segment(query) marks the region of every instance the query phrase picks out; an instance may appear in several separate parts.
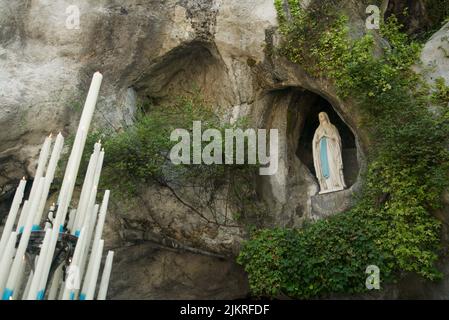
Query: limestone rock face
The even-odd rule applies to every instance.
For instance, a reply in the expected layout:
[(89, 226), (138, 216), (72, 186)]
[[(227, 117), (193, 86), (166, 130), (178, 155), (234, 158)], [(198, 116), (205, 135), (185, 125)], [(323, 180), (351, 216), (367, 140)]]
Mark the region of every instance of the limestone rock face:
[(114, 262), (114, 270), (112, 276), (113, 282), (109, 294), (109, 298), (122, 300), (133, 299), (149, 299), (153, 300), (166, 299), (238, 299), (245, 298), (248, 286), (244, 271), (232, 261), (195, 254), (175, 252), (149, 244), (144, 243), (130, 247), (123, 247), (117, 251), (117, 258)]
[[(366, 133), (360, 125), (360, 114), (353, 104), (341, 101), (329, 83), (311, 78), (299, 67), (281, 58), (274, 58), (268, 53), (278, 42), (276, 12), (272, 0), (57, 0), (0, 0), (0, 128), (0, 200), (0, 214), (4, 214), (13, 189), (22, 175), (33, 176), (40, 146), (45, 136), (52, 132), (62, 131), (66, 136), (75, 131), (92, 74), (97, 70), (103, 73), (104, 79), (92, 126), (112, 126), (116, 128), (131, 123), (139, 101), (150, 98), (162, 101), (176, 95), (191, 92), (193, 83), (200, 88), (204, 96), (226, 114), (226, 122), (247, 114), (258, 128), (279, 128), (279, 170), (274, 176), (260, 177), (258, 183), (261, 194), (268, 203), (272, 224), (297, 228), (306, 219), (317, 219), (327, 216), (329, 211), (341, 211), (357, 190), (369, 145)], [(241, 242), (246, 236), (245, 228), (234, 221), (230, 224), (210, 223), (182, 204), (167, 189), (150, 188), (138, 199), (130, 199), (130, 203), (112, 202), (105, 232), (106, 246), (118, 251), (111, 282), (110, 298), (240, 298), (246, 296), (248, 289), (243, 272), (233, 262)], [(348, 190), (333, 200), (337, 205), (324, 208), (312, 200), (318, 191), (318, 185), (308, 161), (307, 147), (300, 138), (307, 137), (306, 119), (313, 116), (314, 107), (323, 107), (324, 100), (352, 136), (347, 138), (347, 176), (351, 182)], [(447, 25), (426, 44), (423, 55), (424, 62), (437, 67), (435, 74), (449, 79)], [(364, 8), (360, 2), (349, 1), (345, 5), (350, 13), (353, 34), (359, 34), (364, 24)], [(79, 26), (76, 16), (79, 11)]]
[(429, 81), (430, 83), (436, 79), (441, 77), (445, 79), (448, 84), (449, 80), (449, 23), (447, 23), (437, 32), (433, 35), (425, 45), (422, 51), (421, 59), (425, 68), (424, 73)]

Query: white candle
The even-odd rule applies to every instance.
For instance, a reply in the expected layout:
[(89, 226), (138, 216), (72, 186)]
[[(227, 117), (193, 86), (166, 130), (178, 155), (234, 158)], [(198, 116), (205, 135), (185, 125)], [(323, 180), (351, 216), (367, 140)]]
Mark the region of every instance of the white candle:
[[(50, 134), (45, 140), (41, 150), (36, 171), (31, 189), (28, 201), (31, 203), (35, 197), (36, 191), (39, 181), (42, 177), (44, 173), (50, 153), (50, 149), (52, 140), (52, 134)], [(27, 218), (28, 210), (24, 210), (26, 211), (23, 211), (24, 218), (23, 223)], [(23, 226), (22, 224), (21, 227)]]
[(100, 287), (97, 298), (97, 300), (105, 300), (106, 298), (109, 284), (112, 267), (113, 258), (114, 256), (114, 252), (109, 250), (106, 260), (101, 280)]
[(88, 202), (92, 186), (93, 180), (95, 173), (96, 166), (100, 152), (101, 145), (97, 142), (94, 147), (94, 152), (92, 153), (86, 173), (80, 197), (78, 204), (77, 213), (75, 220), (73, 229), (71, 234), (76, 234), (80, 229), (82, 227), (85, 215), (85, 211), (87, 210), (88, 206)]
[(96, 233), (96, 237), (102, 238), (101, 237), (102, 235), (105, 222), (105, 220), (107, 213), (108, 206), (110, 195), (110, 190), (106, 190), (104, 195), (100, 211), (100, 216), (97, 227)]
[(95, 292), (96, 286), (97, 281), (100, 267), (104, 244), (104, 240), (100, 240), (98, 246), (95, 250), (97, 254), (94, 258), (94, 263), (91, 276), (89, 280), (89, 282), (85, 296), (85, 300), (93, 300)]
[(80, 281), (79, 274), (79, 262), (81, 254), (84, 249), (84, 245), (86, 236), (86, 229), (83, 227), (80, 234), (72, 259), (68, 272), (73, 272), (73, 274), (66, 274), (66, 280), (65, 285), (63, 289), (64, 293), (63, 292), (62, 300), (67, 300), (71, 299), (76, 289), (79, 285)]
[(42, 274), (42, 270), (45, 264), (45, 260), (49, 245), (51, 237), (51, 229), (46, 230), (44, 239), (41, 248), (40, 253), (40, 257), (37, 262), (34, 274), (28, 294), (27, 300), (42, 300), (43, 298), (42, 293), (44, 292), (39, 292), (39, 289), (41, 281)]
[(22, 288), (23, 279), (25, 278), (25, 271), (27, 264), (25, 257), (24, 256), (20, 265), (19, 273), (19, 277), (17, 279), (16, 286), (17, 290), (14, 290), (14, 293), (10, 299), (11, 300), (18, 300), (19, 298), (19, 294), (22, 293), (23, 290), (21, 290)]
[[(47, 253), (46, 261), (45, 266), (43, 269), (42, 276), (41, 289), (45, 289), (50, 271), (52, 261), (57, 243), (59, 236), (60, 230), (66, 218), (67, 211), (71, 197), (71, 192), (69, 195), (69, 188), (72, 188), (72, 193), (74, 188), (75, 178), (71, 174), (67, 175), (67, 171), (72, 171), (73, 164), (71, 164), (69, 158), (69, 164), (67, 165), (66, 174), (61, 188), (59, 197), (58, 202), (58, 207), (54, 221), (53, 220), (52, 236), (49, 249)], [(82, 140), (79, 140), (77, 149), (82, 141)], [(85, 135), (85, 133), (81, 131), (81, 135)]]
[(19, 277), (20, 277), (21, 267), (28, 244), (29, 240), (34, 219), (34, 214), (36, 211), (40, 201), (42, 194), (45, 181), (45, 178), (40, 178), (36, 191), (35, 196), (30, 204), (27, 216), (27, 220), (18, 247), (7, 283), (5, 291), (9, 291), (3, 295), (3, 300), (7, 300), (15, 293), (16, 285), (20, 284)]
[(71, 200), (75, 183), (76, 177), (78, 173), (81, 157), (84, 149), (85, 143), (95, 107), (103, 76), (98, 72), (94, 74), (87, 98), (85, 103), (72, 150), (69, 159), (58, 199), (58, 210), (52, 232), (52, 237), (43, 273), (42, 281), (45, 284), (48, 278), (51, 264), (51, 260), (54, 254), (59, 234), (60, 223), (64, 223), (69, 205)]
[(26, 261), (25, 256), (24, 256), (20, 264), (20, 268), (18, 274), (19, 275), (15, 284), (15, 288), (17, 288), (18, 289), (14, 290), (12, 297), (10, 297), (10, 300), (17, 300), (19, 296), (19, 293), (21, 288), (25, 273), (24, 272), (26, 268)]
[(23, 205), (21, 211), (19, 219), (16, 230), (17, 233), (21, 233), (23, 232), (23, 228), (26, 220), (26, 214), (29, 208), (29, 200), (25, 200)]
[(89, 282), (90, 277), (91, 277), (94, 264), (94, 258), (97, 254), (95, 250), (98, 246), (99, 241), (101, 240), (107, 209), (110, 193), (109, 189), (105, 193), (101, 207), (95, 232), (94, 240), (91, 253), (85, 278), (82, 289), (82, 293), (87, 293), (87, 286)]
[(57, 136), (53, 149), (48, 166), (45, 176), (45, 182), (43, 194), (34, 222), (35, 226), (40, 224), (48, 195), (50, 187), (53, 181), (56, 169), (62, 150), (64, 142), (64, 138), (60, 132)]
[(45, 140), (41, 150), (38, 162), (38, 164), (33, 183), (29, 198), (30, 202), (34, 196), (38, 184), (41, 177), (43, 176), (50, 152), (50, 148), (52, 139), (52, 135), (50, 134)]
[[(24, 292), (22, 296), (22, 300), (26, 300), (28, 295), (29, 290), (31, 285), (32, 279), (34, 275), (34, 271), (32, 269), (31, 271), (28, 278), (26, 286)], [(34, 265), (38, 265), (37, 264), (39, 258), (38, 254), (35, 258)]]
[(62, 280), (62, 266), (63, 265), (59, 266), (55, 272), (51, 283), (50, 290), (48, 296), (48, 300), (55, 300), (57, 296), (59, 288), (60, 288)]
[[(34, 274), (33, 270), (31, 270), (25, 287), (24, 292), (22, 296), (22, 300), (26, 300), (28, 295), (32, 280), (33, 276), (34, 278)], [(35, 257), (37, 258), (36, 261), (38, 258), (38, 256)]]
[[(99, 205), (95, 205), (90, 211), (89, 215), (86, 220), (84, 227), (88, 230), (87, 232), (87, 236), (83, 253), (80, 259), (80, 278), (82, 279), (85, 271), (86, 261), (89, 255), (89, 251), (91, 243), (93, 232), (97, 218), (99, 209)], [(94, 250), (94, 247), (92, 247), (92, 250)]]
[(94, 179), (93, 184), (97, 189), (98, 187), (99, 181), (101, 173), (105, 154), (105, 153), (103, 148), (100, 153), (96, 167)]
[(103, 76), (98, 72), (96, 72), (93, 77), (83, 110), (71, 154), (69, 158), (69, 164), (64, 176), (63, 186), (67, 183), (67, 187), (61, 189), (64, 189), (70, 202), (72, 195), (75, 182), (79, 168), (81, 158), (84, 148), (87, 136), (94, 111)]
[(0, 294), (3, 294), (3, 290), (5, 289), (5, 285), (8, 278), (13, 260), (16, 242), (17, 240), (17, 234), (16, 232), (12, 232), (8, 240), (2, 259), (0, 259)]
[[(92, 189), (90, 190), (88, 204), (88, 208), (89, 208), (95, 204), (96, 196), (98, 189), (98, 185), (103, 163), (104, 157), (104, 151), (101, 151), (97, 162), (93, 181), (92, 182)], [(83, 224), (84, 224), (87, 217), (84, 217), (84, 221)]]
[(14, 198), (7, 218), (0, 241), (0, 262), (8, 241), (13, 230), (14, 224), (16, 220), (19, 208), (23, 198), (25, 186), (27, 181), (23, 178), (20, 182), (18, 187), (16, 190)]

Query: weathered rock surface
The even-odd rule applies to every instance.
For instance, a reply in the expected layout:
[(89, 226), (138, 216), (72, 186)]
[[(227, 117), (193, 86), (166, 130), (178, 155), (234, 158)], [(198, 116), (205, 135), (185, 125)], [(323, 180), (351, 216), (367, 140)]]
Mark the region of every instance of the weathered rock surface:
[(208, 257), (203, 255), (168, 250), (151, 244), (145, 243), (117, 249), (114, 264), (114, 271), (111, 276), (111, 289), (108, 296), (112, 299), (149, 299), (153, 300), (168, 299), (240, 299), (245, 298), (248, 291), (247, 279), (242, 269), (235, 265), (234, 261)]
[(444, 78), (449, 83), (449, 23), (447, 23), (437, 32), (433, 35), (425, 45), (422, 51), (421, 59), (425, 68), (424, 73), (429, 81), (430, 83), (438, 78)]

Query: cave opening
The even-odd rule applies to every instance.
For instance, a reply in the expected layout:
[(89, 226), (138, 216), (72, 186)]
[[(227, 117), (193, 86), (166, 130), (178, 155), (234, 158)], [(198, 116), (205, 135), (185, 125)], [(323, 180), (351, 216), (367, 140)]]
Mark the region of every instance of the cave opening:
[(332, 124), (334, 124), (338, 130), (341, 137), (342, 145), (343, 168), (345, 181), (348, 188), (352, 186), (356, 181), (359, 173), (359, 166), (357, 156), (357, 146), (355, 136), (353, 132), (336, 111), (330, 102), (321, 96), (306, 90), (300, 94), (292, 103), (299, 106), (300, 135), (297, 144), (296, 155), (309, 170), (313, 177), (316, 177), (316, 174), (313, 159), (313, 150), (312, 143), (315, 132), (319, 125), (319, 121), (318, 116), (320, 112), (326, 112)]
[[(361, 142), (355, 130), (358, 118), (356, 114), (349, 114), (350, 106), (340, 105), (338, 100), (324, 92), (307, 89), (301, 86), (288, 86), (271, 91), (261, 101), (265, 107), (259, 114), (262, 118), (264, 128), (278, 128), (280, 133), (279, 158), (279, 169), (274, 177), (261, 177), (258, 189), (259, 194), (269, 206), (269, 210), (278, 214), (276, 218), (283, 226), (300, 225), (306, 221), (315, 221), (347, 210), (354, 205), (354, 195), (360, 191), (361, 181), (361, 173), (365, 167), (365, 158)], [(313, 158), (313, 138), (319, 125), (318, 116), (320, 112), (327, 112), (330, 121), (339, 132), (342, 143), (342, 150), (343, 172), (346, 188), (342, 191), (319, 194), (320, 186), (316, 176)]]

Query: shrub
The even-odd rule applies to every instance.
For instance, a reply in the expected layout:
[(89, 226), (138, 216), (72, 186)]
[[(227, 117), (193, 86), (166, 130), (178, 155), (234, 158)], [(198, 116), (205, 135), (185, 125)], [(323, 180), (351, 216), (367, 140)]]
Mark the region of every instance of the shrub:
[[(168, 189), (180, 201), (190, 209), (199, 214), (209, 222), (223, 224), (233, 223), (220, 210), (220, 206), (226, 203), (226, 210), (233, 210), (231, 213), (234, 218), (247, 219), (257, 224), (264, 211), (255, 192), (255, 176), (258, 172), (258, 165), (223, 165), (187, 164), (173, 165), (169, 157), (170, 149), (179, 142), (170, 141), (171, 131), (180, 128), (192, 131), (193, 121), (202, 121), (202, 131), (212, 128), (220, 130), (224, 136), (224, 129), (246, 128), (247, 120), (242, 118), (232, 125), (221, 122), (221, 117), (198, 93), (192, 96), (176, 97), (172, 102), (161, 105), (148, 104), (142, 107), (137, 115), (133, 124), (124, 128), (117, 132), (111, 128), (103, 128), (88, 135), (85, 150), (92, 150), (95, 143), (100, 139), (105, 150), (105, 156), (100, 187), (114, 190), (116, 198), (126, 199), (138, 196), (150, 185), (157, 185)], [(89, 159), (90, 152), (84, 152), (78, 181), (81, 186)], [(211, 213), (206, 219), (205, 211)], [(226, 198), (222, 200), (224, 191)], [(203, 147), (208, 143), (203, 142)]]

